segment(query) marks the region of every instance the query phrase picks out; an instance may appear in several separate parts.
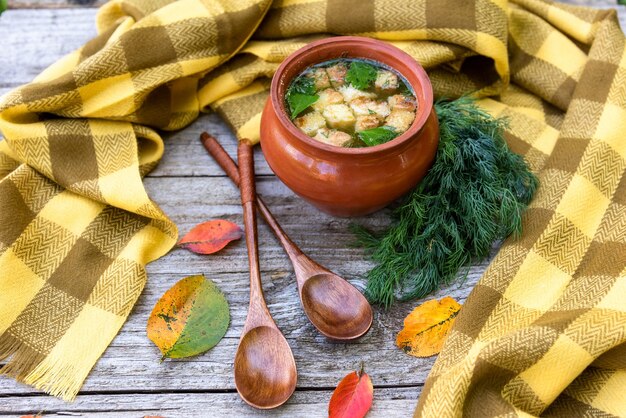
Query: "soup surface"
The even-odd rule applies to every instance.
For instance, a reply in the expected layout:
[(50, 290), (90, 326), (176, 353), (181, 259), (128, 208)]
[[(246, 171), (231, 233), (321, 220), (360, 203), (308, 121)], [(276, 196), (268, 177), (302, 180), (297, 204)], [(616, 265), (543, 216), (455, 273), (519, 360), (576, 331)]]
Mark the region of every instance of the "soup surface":
[(285, 99), (290, 116), (296, 126), (307, 135), (321, 142), (336, 146), (347, 147), (362, 147), (378, 145), (389, 141), (406, 131), (415, 119), (417, 107), (416, 97), (408, 82), (396, 71), (376, 61), (357, 59), (338, 59), (320, 63), (306, 69), (294, 79), (288, 87)]

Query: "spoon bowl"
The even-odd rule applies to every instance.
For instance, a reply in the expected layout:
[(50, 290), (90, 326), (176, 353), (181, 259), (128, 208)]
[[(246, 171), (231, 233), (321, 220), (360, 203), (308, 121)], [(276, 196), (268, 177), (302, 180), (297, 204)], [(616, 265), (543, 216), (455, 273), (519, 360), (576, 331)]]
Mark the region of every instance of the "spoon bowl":
[(301, 297), (303, 308), (308, 318), (323, 335), (334, 340), (342, 341), (355, 339), (365, 334), (371, 326), (373, 318), (371, 307), (365, 298), (358, 290), (345, 280), (332, 272), (312, 275), (302, 284)]
[(277, 407), (286, 402), (295, 390), (297, 378), (296, 367), (290, 347), (282, 334), (275, 328), (267, 326), (259, 326), (248, 331), (241, 339), (235, 358), (235, 385), (242, 399), (251, 406), (261, 409), (269, 409)]
[[(373, 313), (371, 307), (365, 298), (357, 289), (344, 279), (312, 260), (297, 247), (282, 229), (267, 207), (260, 198), (256, 196), (256, 206), (270, 228), (280, 242), (293, 265), (300, 296), (307, 317), (320, 333), (333, 340), (344, 341), (353, 340), (362, 336), (369, 330), (373, 321)], [(241, 188), (244, 187), (238, 167), (215, 138), (204, 132), (200, 137), (204, 146), (235, 184)]]

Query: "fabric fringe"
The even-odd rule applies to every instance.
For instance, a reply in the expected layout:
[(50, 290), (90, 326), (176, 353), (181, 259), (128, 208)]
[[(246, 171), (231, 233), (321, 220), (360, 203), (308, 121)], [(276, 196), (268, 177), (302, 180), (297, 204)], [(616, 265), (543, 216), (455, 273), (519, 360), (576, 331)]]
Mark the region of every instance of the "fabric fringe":
[(19, 381), (25, 383), (25, 379), (36, 367), (43, 359), (43, 355), (37, 352), (23, 342), (19, 341), (7, 332), (0, 336), (0, 361), (8, 360), (5, 364), (0, 367), (0, 374), (6, 375)]
[(61, 357), (53, 351), (46, 356), (35, 351), (25, 343), (18, 340), (8, 333), (4, 333), (0, 338), (0, 361), (8, 360), (4, 365), (0, 365), (0, 375), (6, 375), (22, 383), (30, 385), (49, 394), (70, 402), (74, 400), (90, 370), (82, 367), (83, 363), (80, 359), (69, 359)]
[(90, 370), (78, 367), (74, 364), (59, 356), (48, 356), (40, 363), (25, 377), (24, 382), (51, 395), (62, 398), (64, 400), (70, 402), (74, 400)]

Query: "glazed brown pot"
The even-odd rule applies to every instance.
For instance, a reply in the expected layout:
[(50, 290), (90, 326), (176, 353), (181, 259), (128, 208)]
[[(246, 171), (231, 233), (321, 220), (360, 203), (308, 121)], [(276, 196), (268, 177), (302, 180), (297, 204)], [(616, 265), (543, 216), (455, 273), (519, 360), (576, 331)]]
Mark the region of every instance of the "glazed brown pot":
[[(439, 125), (434, 111), (432, 86), (424, 69), (410, 56), (390, 44), (369, 38), (345, 36), (323, 39), (312, 43), (290, 55), (280, 66), (272, 80), (270, 94), (261, 118), (261, 146), (267, 162), (276, 175), (294, 192), (321, 210), (336, 216), (359, 216), (381, 209), (413, 188), (423, 177), (434, 160), (439, 138)], [(310, 138), (296, 127), (286, 113), (284, 97), (291, 80), (309, 66), (337, 58), (364, 58), (381, 62), (399, 71), (411, 85), (417, 97), (418, 107), (415, 121), (407, 131), (390, 142), (372, 147), (358, 148), (346, 148), (329, 145)]]

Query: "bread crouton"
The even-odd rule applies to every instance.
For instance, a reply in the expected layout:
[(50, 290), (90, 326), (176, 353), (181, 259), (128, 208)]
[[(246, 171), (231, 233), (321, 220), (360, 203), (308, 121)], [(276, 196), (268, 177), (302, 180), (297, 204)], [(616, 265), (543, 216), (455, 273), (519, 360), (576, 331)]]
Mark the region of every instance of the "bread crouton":
[(324, 68), (316, 68), (307, 74), (307, 77), (313, 78), (316, 91), (319, 91), (331, 87), (329, 78), (327, 73)]
[(326, 120), (320, 112), (316, 111), (312, 111), (303, 115), (299, 117), (294, 120), (295, 125), (306, 134), (310, 136), (314, 136), (320, 128), (326, 128)]
[(394, 92), (398, 89), (399, 85), (399, 81), (397, 75), (390, 71), (384, 70), (379, 70), (374, 84), (375, 88), (378, 92), (389, 94)]
[(348, 69), (347, 65), (341, 62), (326, 68), (327, 73), (332, 87), (337, 88), (345, 84), (345, 79)]
[(372, 98), (376, 97), (375, 93), (363, 91), (356, 88), (351, 85), (344, 85), (337, 89), (339, 93), (341, 93), (346, 103), (351, 103), (353, 100), (361, 98)]
[(328, 105), (335, 104), (340, 104), (344, 102), (343, 95), (331, 88), (328, 88), (318, 93), (319, 98), (312, 106), (316, 111), (322, 112)]
[(356, 116), (376, 115), (380, 120), (384, 120), (390, 113), (390, 109), (388, 103), (383, 101), (377, 101), (370, 99), (363, 98), (359, 98), (350, 102), (350, 106)]
[(333, 104), (328, 106), (323, 110), (323, 115), (329, 127), (346, 131), (351, 131), (354, 127), (355, 121), (355, 117), (349, 107), (345, 104)]
[(380, 125), (380, 120), (374, 115), (367, 115), (363, 116), (356, 116), (355, 131), (358, 132), (365, 130), (376, 128)]
[(400, 94), (396, 95), (388, 97), (388, 102), (391, 109), (392, 110), (396, 109), (400, 110), (404, 110), (411, 111), (415, 112), (417, 106), (415, 98), (407, 96)]
[(321, 128), (313, 138), (324, 143), (336, 146), (343, 147), (349, 145), (352, 141), (352, 137), (347, 133), (335, 130), (331, 130), (327, 128)]
[(388, 117), (385, 122), (385, 125), (393, 127), (398, 133), (402, 133), (406, 131), (411, 125), (415, 118), (415, 112), (406, 110), (398, 109), (393, 109)]

